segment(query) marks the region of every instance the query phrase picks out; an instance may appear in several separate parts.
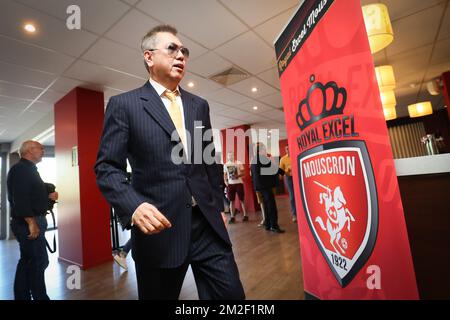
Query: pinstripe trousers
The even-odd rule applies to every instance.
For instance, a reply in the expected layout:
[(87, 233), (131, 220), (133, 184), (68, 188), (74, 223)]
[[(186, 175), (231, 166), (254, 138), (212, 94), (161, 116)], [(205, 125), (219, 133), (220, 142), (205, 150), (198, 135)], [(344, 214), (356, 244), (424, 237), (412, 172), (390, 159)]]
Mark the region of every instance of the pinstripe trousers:
[(245, 299), (245, 295), (231, 246), (219, 237), (214, 231), (204, 217), (198, 206), (193, 206), (192, 211), (191, 241), (188, 255), (184, 263), (180, 266), (176, 268), (164, 269), (145, 266), (144, 262), (136, 261), (136, 270), (138, 286), (138, 295), (140, 300), (177, 300), (189, 265), (191, 265), (198, 291), (199, 299), (204, 300), (238, 300)]

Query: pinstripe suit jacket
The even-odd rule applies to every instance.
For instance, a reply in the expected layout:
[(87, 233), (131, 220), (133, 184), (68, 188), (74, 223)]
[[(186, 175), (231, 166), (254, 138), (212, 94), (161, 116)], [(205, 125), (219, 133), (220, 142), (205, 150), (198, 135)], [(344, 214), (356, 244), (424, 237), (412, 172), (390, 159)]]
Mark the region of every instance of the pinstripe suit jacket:
[[(191, 197), (194, 197), (206, 219), (220, 238), (231, 246), (230, 240), (220, 213), (223, 209), (222, 195), (220, 189), (221, 176), (215, 163), (208, 165), (202, 160), (200, 164), (174, 164), (171, 159), (172, 149), (179, 141), (171, 141), (171, 135), (175, 128), (169, 114), (157, 93), (148, 81), (143, 87), (111, 98), (106, 109), (103, 131), (95, 169), (98, 186), (107, 200), (117, 211), (122, 224), (129, 228), (132, 214), (142, 202), (151, 203), (166, 216), (173, 226), (155, 235), (145, 235), (136, 227), (132, 227), (133, 257), (153, 267), (172, 268), (181, 265), (185, 260), (190, 244), (191, 218)], [(180, 88), (183, 105), (186, 129), (192, 137), (199, 134), (211, 128), (208, 102)], [(127, 157), (132, 168), (131, 183), (127, 182), (126, 162)], [(201, 141), (202, 152), (213, 141)], [(189, 150), (191, 160), (193, 155), (194, 144), (191, 138)], [(194, 121), (201, 121), (203, 128), (194, 127)]]

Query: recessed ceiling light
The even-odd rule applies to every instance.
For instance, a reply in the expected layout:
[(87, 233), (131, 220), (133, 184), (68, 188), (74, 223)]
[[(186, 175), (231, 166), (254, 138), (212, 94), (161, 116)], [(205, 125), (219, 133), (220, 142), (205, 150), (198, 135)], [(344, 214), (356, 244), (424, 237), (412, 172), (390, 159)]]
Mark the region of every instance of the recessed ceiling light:
[(259, 108), (257, 106), (253, 106), (253, 110), (257, 110)]
[(256, 87), (254, 87), (250, 90), (255, 93), (256, 92), (258, 91), (258, 88)]
[(24, 25), (24, 28), (27, 32), (32, 33), (36, 32), (36, 27), (32, 24), (28, 24)]
[(193, 82), (190, 82), (187, 84), (189, 88), (190, 86), (191, 88), (194, 87), (194, 83)]
[(412, 83), (408, 86), (412, 87), (410, 88), (414, 88), (418, 85), (416, 83)]

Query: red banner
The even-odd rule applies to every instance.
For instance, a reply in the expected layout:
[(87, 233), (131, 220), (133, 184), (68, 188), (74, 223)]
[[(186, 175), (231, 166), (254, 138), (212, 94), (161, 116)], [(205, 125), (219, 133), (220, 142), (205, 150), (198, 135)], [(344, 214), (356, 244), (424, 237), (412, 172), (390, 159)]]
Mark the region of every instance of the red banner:
[(387, 128), (383, 113), (371, 54), (359, 0), (306, 0), (275, 43), (293, 171), (305, 292), (321, 299), (419, 299), (402, 206)]

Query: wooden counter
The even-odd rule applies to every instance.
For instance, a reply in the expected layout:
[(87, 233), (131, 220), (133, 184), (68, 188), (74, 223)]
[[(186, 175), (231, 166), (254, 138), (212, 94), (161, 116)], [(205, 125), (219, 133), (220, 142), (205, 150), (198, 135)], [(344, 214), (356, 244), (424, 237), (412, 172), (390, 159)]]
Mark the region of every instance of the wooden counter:
[(450, 299), (450, 153), (441, 155), (395, 160), (396, 167), (405, 216), (419, 291), (421, 299)]

